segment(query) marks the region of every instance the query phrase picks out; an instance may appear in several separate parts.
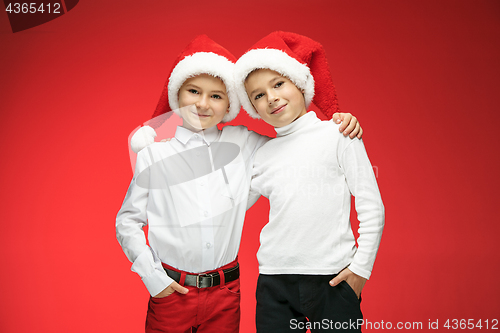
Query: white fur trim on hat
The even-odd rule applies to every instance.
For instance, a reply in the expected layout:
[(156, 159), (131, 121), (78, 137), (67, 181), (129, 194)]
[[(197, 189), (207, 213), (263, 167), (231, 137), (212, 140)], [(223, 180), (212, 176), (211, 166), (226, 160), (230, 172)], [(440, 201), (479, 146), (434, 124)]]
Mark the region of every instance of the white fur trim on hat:
[(155, 131), (152, 127), (148, 126), (144, 126), (140, 128), (133, 134), (133, 135), (130, 141), (130, 146), (132, 150), (136, 153), (137, 153), (144, 148), (154, 142), (154, 139), (157, 135)]
[(180, 116), (179, 111), (178, 92), (183, 83), (189, 78), (202, 74), (208, 74), (219, 78), (224, 82), (229, 102), (229, 113), (224, 116), (221, 122), (228, 122), (236, 117), (241, 107), (235, 89), (233, 72), (234, 68), (234, 64), (226, 58), (215, 53), (209, 52), (199, 52), (186, 57), (177, 64), (170, 75), (168, 86), (168, 98), (171, 109)]
[(301, 63), (281, 50), (275, 49), (253, 49), (244, 54), (236, 63), (234, 72), (235, 74), (235, 83), (239, 99), (243, 107), (251, 117), (258, 119), (261, 118), (254, 108), (246, 92), (245, 85), (245, 80), (252, 71), (258, 69), (271, 69), (290, 79), (298, 88), (304, 91), (304, 95), (306, 108), (309, 106), (314, 96), (314, 79), (307, 65)]

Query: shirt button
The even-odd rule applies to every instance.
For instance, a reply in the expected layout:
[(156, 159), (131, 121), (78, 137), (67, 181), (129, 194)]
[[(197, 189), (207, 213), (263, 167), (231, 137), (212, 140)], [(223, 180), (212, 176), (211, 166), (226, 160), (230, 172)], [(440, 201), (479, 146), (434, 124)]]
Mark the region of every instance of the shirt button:
[(199, 139), (200, 137), (197, 133), (196, 135), (195, 133), (194, 138)]
[(208, 249), (213, 245), (210, 243), (206, 243), (207, 250)]
[(208, 211), (204, 211), (204, 213), (203, 213), (205, 217), (208, 217), (209, 214)]

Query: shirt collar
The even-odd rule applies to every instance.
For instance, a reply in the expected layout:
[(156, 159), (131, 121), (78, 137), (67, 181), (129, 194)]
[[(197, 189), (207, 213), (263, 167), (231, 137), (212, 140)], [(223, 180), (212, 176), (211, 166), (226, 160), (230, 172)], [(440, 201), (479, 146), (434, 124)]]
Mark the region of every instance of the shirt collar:
[(213, 142), (218, 138), (220, 134), (220, 130), (215, 126), (209, 128), (199, 132), (194, 132), (186, 128), (181, 126), (177, 126), (177, 129), (175, 134), (175, 138), (183, 144), (187, 144), (190, 140), (204, 142), (209, 146)]
[(314, 111), (309, 111), (311, 112), (308, 112), (291, 123), (285, 126), (277, 128), (275, 126), (275, 130), (277, 134), (277, 137), (280, 137), (288, 135), (298, 131), (299, 130), (309, 125), (317, 122), (320, 121), (319, 119)]

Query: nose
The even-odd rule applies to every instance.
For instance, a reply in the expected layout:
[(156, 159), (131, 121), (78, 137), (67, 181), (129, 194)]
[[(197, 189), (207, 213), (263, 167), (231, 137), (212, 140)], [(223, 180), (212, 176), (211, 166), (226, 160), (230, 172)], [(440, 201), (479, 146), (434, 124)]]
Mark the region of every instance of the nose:
[(273, 90), (271, 90), (267, 92), (268, 101), (269, 105), (270, 105), (278, 101), (279, 101), (279, 97), (277, 96)]
[(201, 95), (197, 102), (195, 104), (198, 109), (203, 110), (208, 110), (209, 108), (209, 97), (205, 95)]

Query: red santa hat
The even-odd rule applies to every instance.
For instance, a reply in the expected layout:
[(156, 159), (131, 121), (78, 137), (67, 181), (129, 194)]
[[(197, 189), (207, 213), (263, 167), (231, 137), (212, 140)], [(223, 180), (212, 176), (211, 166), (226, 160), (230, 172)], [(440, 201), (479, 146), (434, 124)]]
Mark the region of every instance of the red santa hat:
[(251, 117), (259, 119), (260, 117), (254, 108), (246, 92), (244, 84), (246, 79), (251, 72), (257, 69), (271, 69), (290, 79), (304, 94), (306, 108), (313, 102), (329, 119), (334, 113), (339, 111), (337, 98), (323, 46), (319, 43), (305, 36), (289, 32), (276, 31), (263, 38), (253, 46), (235, 63), (235, 79), (238, 96), (243, 107)]
[(170, 116), (159, 117), (169, 111), (173, 111), (180, 116), (179, 109), (178, 91), (184, 82), (188, 79), (197, 75), (204, 74), (208, 74), (219, 78), (224, 82), (229, 102), (229, 111), (222, 120), (222, 122), (228, 122), (236, 117), (241, 107), (235, 87), (234, 80), (234, 65), (236, 58), (226, 49), (212, 40), (207, 35), (199, 35), (182, 51), (175, 61), (152, 118), (148, 123), (149, 126), (145, 126), (139, 129), (131, 139), (130, 146), (135, 153), (155, 141), (156, 133), (153, 128), (157, 128)]

